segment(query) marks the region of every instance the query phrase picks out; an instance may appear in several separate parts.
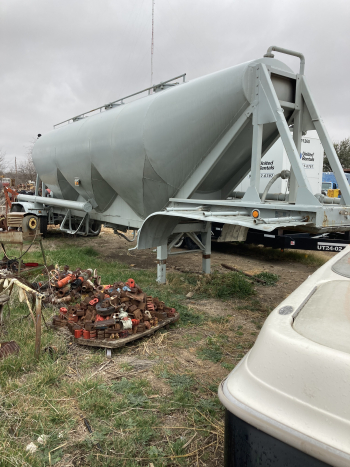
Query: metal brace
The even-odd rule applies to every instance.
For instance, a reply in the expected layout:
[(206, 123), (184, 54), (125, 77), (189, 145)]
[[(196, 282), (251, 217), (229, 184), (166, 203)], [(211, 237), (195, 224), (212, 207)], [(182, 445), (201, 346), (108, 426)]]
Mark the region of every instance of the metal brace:
[[(76, 230), (73, 229), (72, 226), (71, 210), (69, 208), (60, 226), (60, 230), (66, 233), (68, 233), (72, 235), (76, 234), (84, 236), (87, 236), (89, 233), (89, 225), (90, 217), (88, 213), (85, 214)], [(81, 227), (82, 227), (84, 222), (85, 222), (85, 231), (80, 231)], [(65, 224), (67, 221), (68, 218), (69, 227), (65, 229)]]

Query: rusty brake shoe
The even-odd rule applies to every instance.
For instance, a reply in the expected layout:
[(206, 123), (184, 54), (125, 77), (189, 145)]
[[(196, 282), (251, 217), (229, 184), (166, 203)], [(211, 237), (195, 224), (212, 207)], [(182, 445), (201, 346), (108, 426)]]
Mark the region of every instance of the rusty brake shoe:
[(105, 307), (103, 303), (99, 302), (96, 305), (96, 309), (97, 313), (101, 316), (106, 316), (110, 315), (115, 312), (115, 307), (113, 306), (109, 306)]

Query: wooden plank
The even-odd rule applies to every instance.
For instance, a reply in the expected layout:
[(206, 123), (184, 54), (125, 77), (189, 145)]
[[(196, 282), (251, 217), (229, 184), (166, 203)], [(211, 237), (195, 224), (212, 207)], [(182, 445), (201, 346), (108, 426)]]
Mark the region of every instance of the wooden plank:
[(172, 323), (176, 322), (179, 318), (179, 313), (177, 312), (173, 318), (168, 318), (156, 326), (142, 333), (138, 333), (130, 335), (126, 338), (112, 339), (94, 339), (74, 338), (74, 342), (77, 344), (95, 347), (108, 348), (119, 348), (124, 346), (130, 342), (144, 337), (153, 335), (157, 330)]
[(15, 231), (2, 231), (4, 232), (0, 232), (0, 243), (7, 244), (18, 244), (29, 243), (33, 242), (34, 239), (36, 243), (37, 242), (40, 241), (42, 237), (42, 233), (32, 234), (23, 234), (23, 232)]

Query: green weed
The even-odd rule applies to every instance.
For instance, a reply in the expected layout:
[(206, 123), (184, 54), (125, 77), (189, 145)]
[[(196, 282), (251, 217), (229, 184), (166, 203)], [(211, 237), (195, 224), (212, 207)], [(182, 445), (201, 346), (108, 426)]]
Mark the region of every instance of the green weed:
[(215, 363), (217, 363), (221, 361), (223, 357), (223, 354), (221, 348), (218, 344), (216, 340), (210, 337), (207, 340), (207, 345), (197, 351), (197, 356), (202, 359), (207, 360), (209, 360)]
[(84, 247), (86, 248), (81, 248), (80, 251), (81, 254), (90, 257), (95, 257), (99, 256), (99, 252), (97, 252), (94, 248), (90, 247)]
[(215, 272), (202, 279), (198, 292), (208, 297), (220, 299), (228, 299), (234, 297), (241, 298), (241, 299), (249, 297), (255, 293), (253, 286), (245, 277), (238, 273), (234, 272), (230, 272), (225, 274), (220, 274)]
[(279, 276), (275, 274), (268, 272), (262, 272), (253, 276), (255, 277), (265, 281), (266, 284), (264, 285), (269, 286), (273, 286), (278, 282), (279, 278)]
[(230, 371), (232, 371), (234, 369), (235, 365), (230, 363), (229, 363), (224, 362), (220, 365), (224, 368)]
[(195, 382), (192, 377), (189, 376), (185, 374), (173, 374), (175, 375), (171, 375), (167, 378), (169, 383), (172, 388), (186, 388), (188, 389), (192, 387), (195, 383)]

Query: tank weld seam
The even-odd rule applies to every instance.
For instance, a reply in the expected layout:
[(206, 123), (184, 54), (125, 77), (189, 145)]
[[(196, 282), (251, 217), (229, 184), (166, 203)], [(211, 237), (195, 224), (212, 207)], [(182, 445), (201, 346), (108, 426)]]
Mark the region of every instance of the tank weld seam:
[[(145, 133), (145, 125), (147, 121), (147, 117), (150, 110), (157, 96), (156, 97), (153, 93), (152, 95), (154, 95), (153, 102), (150, 102), (149, 106), (145, 114), (144, 120), (142, 126), (142, 142), (145, 155), (145, 163), (146, 161), (146, 157), (150, 165), (159, 178), (168, 186), (176, 190), (180, 189), (179, 188), (165, 181), (158, 173), (153, 166), (148, 155), (148, 153), (145, 144), (144, 131)], [(147, 177), (145, 177), (145, 166), (144, 164), (143, 175), (143, 180), (154, 180)]]
[[(61, 192), (63, 197), (64, 191), (62, 187), (61, 183), (66, 183), (70, 186), (68, 187), (73, 190), (77, 196), (76, 196), (75, 200), (73, 198), (73, 201), (75, 201), (79, 198), (79, 192), (71, 185), (63, 174), (59, 167), (57, 167), (56, 172), (57, 181)], [(62, 198), (64, 199), (68, 199), (64, 197)]]
[[(148, 114), (156, 98), (157, 97), (153, 94), (152, 93), (153, 98), (153, 102), (150, 98), (149, 103), (149, 105), (145, 113), (142, 124), (142, 144), (145, 156), (145, 162), (147, 157), (150, 164), (151, 164), (149, 160), (148, 153), (145, 144), (145, 125), (147, 121)], [(144, 170), (143, 173), (144, 175)]]
[[(194, 167), (193, 169), (188, 175), (180, 187), (174, 187), (174, 188), (179, 190), (184, 183), (188, 180), (208, 156), (210, 153), (220, 141), (229, 130), (236, 122), (241, 114), (242, 109), (246, 106), (245, 112), (250, 106), (249, 101), (248, 104), (244, 103), (232, 118), (230, 121), (214, 141), (205, 155)], [(208, 176), (210, 175), (210, 171), (207, 175)]]
[(146, 159), (151, 167), (155, 173), (161, 180), (161, 181), (167, 185), (169, 184), (157, 173), (157, 172), (154, 168), (149, 158), (146, 153), (144, 166), (143, 173), (143, 179), (147, 180), (151, 180), (156, 181), (150, 178), (145, 176), (145, 169)]
[[(165, 181), (160, 177), (162, 182), (166, 185), (172, 188), (176, 189), (178, 188), (174, 186)], [(147, 180), (149, 181), (156, 182), (160, 180), (155, 180), (149, 177), (145, 177), (144, 175), (143, 180)]]

